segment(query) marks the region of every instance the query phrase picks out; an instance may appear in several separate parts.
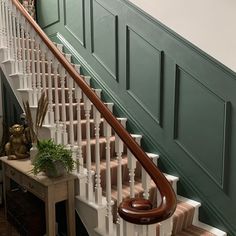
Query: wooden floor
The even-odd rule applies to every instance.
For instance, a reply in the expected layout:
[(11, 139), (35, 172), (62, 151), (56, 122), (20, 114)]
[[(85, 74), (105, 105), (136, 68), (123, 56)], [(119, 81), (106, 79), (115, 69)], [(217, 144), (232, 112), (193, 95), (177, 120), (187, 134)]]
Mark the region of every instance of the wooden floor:
[(0, 208), (0, 236), (19, 236), (21, 235), (17, 233), (17, 232), (12, 225), (10, 225), (6, 219), (4, 211), (4, 209), (1, 205)]

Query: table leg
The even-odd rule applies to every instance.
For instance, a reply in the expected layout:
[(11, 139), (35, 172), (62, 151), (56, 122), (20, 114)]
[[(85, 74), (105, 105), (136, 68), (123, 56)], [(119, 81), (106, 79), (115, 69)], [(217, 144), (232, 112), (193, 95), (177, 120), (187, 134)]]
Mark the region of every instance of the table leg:
[(49, 186), (48, 189), (48, 191), (47, 198), (45, 202), (45, 206), (46, 224), (46, 235), (49, 236), (54, 236), (56, 235), (55, 228), (55, 206), (53, 186)]
[(6, 177), (5, 170), (5, 166), (4, 164), (2, 165), (3, 171), (3, 195), (4, 201), (5, 211), (5, 215), (7, 218), (7, 212), (6, 197), (6, 193), (9, 189), (10, 191), (10, 179), (7, 175)]
[(75, 202), (74, 185), (74, 180), (69, 180), (68, 183), (68, 198), (66, 202), (67, 220), (68, 236), (74, 236), (76, 235), (75, 224), (75, 205), (74, 200)]

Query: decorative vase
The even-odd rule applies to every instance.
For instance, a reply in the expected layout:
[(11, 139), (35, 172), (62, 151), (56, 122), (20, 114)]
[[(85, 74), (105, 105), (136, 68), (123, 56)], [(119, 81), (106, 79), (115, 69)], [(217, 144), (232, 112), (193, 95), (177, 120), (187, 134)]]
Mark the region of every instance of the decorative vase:
[(65, 174), (66, 172), (66, 170), (63, 164), (63, 162), (59, 161), (54, 161), (53, 164), (53, 168), (46, 168), (45, 170), (45, 174), (50, 178), (60, 177), (61, 176)]
[(38, 152), (37, 145), (36, 143), (32, 143), (32, 146), (30, 150), (30, 159), (32, 164), (34, 164), (35, 159)]

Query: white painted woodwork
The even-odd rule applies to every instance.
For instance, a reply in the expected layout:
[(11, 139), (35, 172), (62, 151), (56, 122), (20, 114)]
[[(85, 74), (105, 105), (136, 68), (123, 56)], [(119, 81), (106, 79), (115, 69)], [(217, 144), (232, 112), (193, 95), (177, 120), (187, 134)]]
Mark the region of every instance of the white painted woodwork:
[[(95, 131), (95, 161), (96, 165), (95, 174), (95, 203), (99, 205), (103, 204), (102, 203), (102, 190), (101, 186), (100, 161), (100, 133), (101, 115), (100, 113), (94, 106), (93, 111), (93, 115)], [(101, 91), (100, 89), (96, 89), (95, 92), (98, 97), (101, 98)]]
[(67, 145), (68, 143), (68, 134), (66, 128), (66, 110), (65, 93), (65, 87), (66, 73), (64, 68), (60, 65), (59, 69), (61, 88), (61, 113), (62, 131), (62, 144)]
[(76, 83), (75, 88), (75, 97), (76, 101), (77, 119), (77, 159), (77, 172), (81, 175), (83, 175), (84, 171), (83, 163), (82, 148), (82, 137), (81, 114), (81, 106), (82, 92), (79, 86)]
[[(13, 74), (18, 75), (20, 80), (19, 88), (28, 96), (30, 106), (36, 106), (42, 92), (46, 90), (49, 101), (49, 105), (44, 124), (44, 128), (50, 130), (47, 136), (64, 145), (72, 150), (74, 160), (78, 163), (76, 173), (78, 177), (78, 181), (76, 189), (80, 203), (88, 205), (93, 208), (93, 213), (94, 219), (91, 219), (94, 225), (94, 229), (89, 229), (89, 232), (96, 232), (94, 235), (139, 236), (144, 236), (155, 235), (156, 225), (148, 225), (139, 226), (126, 222), (117, 214), (116, 227), (113, 222), (113, 212), (114, 202), (112, 199), (112, 183), (111, 162), (112, 158), (116, 158), (117, 163), (117, 207), (122, 201), (122, 178), (124, 173), (122, 173), (123, 157), (126, 152), (123, 141), (117, 134), (113, 134), (111, 127), (108, 123), (85, 95), (80, 88), (67, 73), (64, 68), (48, 49), (44, 43), (38, 36), (34, 30), (12, 3), (11, 0), (0, 0), (0, 48), (6, 47), (4, 57), (0, 57), (10, 61), (12, 64), (9, 74)], [(70, 202), (67, 206), (67, 210), (72, 209), (68, 216), (68, 222), (69, 228), (74, 225), (74, 208), (73, 201), (74, 197), (73, 182), (68, 182), (66, 187), (55, 195), (52, 189), (46, 192), (42, 187), (34, 182), (37, 186), (36, 195), (46, 200), (46, 207), (47, 219), (49, 221), (49, 235), (54, 235), (54, 229), (53, 228), (54, 222), (49, 219), (55, 217), (54, 206), (50, 204), (54, 197), (64, 196), (67, 190), (67, 196)], [(128, 162), (128, 168), (130, 179), (130, 197), (135, 197), (135, 175), (137, 168), (137, 161), (129, 150), (127, 150)], [(101, 148), (100, 141), (102, 137), (105, 142), (106, 173), (105, 174), (106, 184), (106, 189), (102, 189), (101, 178)], [(144, 169), (141, 167), (142, 179), (142, 184), (144, 192), (144, 198), (148, 199), (151, 179)], [(171, 235), (172, 227), (172, 218), (160, 223), (160, 236), (166, 236)], [(90, 87), (91, 76), (81, 76)], [(92, 169), (92, 151), (94, 152), (95, 158), (95, 173)], [(124, 127), (126, 127), (127, 118), (117, 118)], [(141, 135), (132, 135), (132, 136), (140, 146)], [(157, 164), (158, 155), (147, 154)], [(115, 140), (115, 156), (111, 156), (112, 145)], [(112, 113), (113, 103), (107, 103), (106, 105)], [(95, 89), (94, 91), (99, 98), (101, 95), (101, 90)], [(82, 128), (85, 121), (85, 138), (82, 134)], [(74, 65), (75, 69), (80, 73), (80, 65)], [(62, 51), (63, 49), (62, 45), (55, 45)], [(72, 55), (66, 54), (66, 58), (70, 60)], [(138, 3), (144, 0), (129, 0)], [(91, 141), (95, 146), (93, 151), (91, 148)], [(71, 227), (70, 235), (74, 235), (74, 231)], [(151, 4), (153, 0), (146, 2), (147, 5)], [(96, 137), (90, 137), (93, 132)], [(82, 152), (85, 146), (86, 154)], [(90, 129), (94, 123), (94, 130)], [(86, 166), (84, 166), (84, 159), (86, 159)], [(15, 176), (15, 181), (18, 181), (17, 176)], [(174, 187), (176, 190), (176, 178)], [(105, 192), (105, 198), (101, 195)], [(82, 121), (83, 112), (85, 117)], [(0, 53), (5, 51), (1, 49)], [(45, 193), (49, 195), (46, 198)]]
[(46, 54), (46, 58), (48, 62), (47, 67), (47, 75), (48, 93), (48, 106), (49, 122), (50, 126), (53, 126), (54, 124), (54, 119), (53, 102), (52, 85), (52, 77), (53, 79), (52, 72), (52, 61), (53, 57), (51, 52), (49, 52)]
[(59, 64), (57, 60), (54, 59), (52, 63), (53, 74), (54, 94), (54, 105), (55, 121), (56, 127), (55, 136), (55, 140), (57, 144), (61, 144), (62, 141), (61, 138), (62, 137), (60, 123), (59, 104), (59, 94), (58, 85), (59, 81), (58, 80), (58, 76), (57, 71), (58, 73), (58, 68)]
[(86, 191), (86, 195), (87, 199), (89, 202), (93, 200), (92, 198), (93, 196), (93, 185), (92, 178), (91, 159), (91, 147), (90, 143), (91, 139), (90, 126), (90, 119), (91, 105), (91, 101), (86, 97), (88, 96), (83, 95), (84, 102), (84, 106), (86, 122), (86, 164), (87, 174)]
[[(123, 142), (120, 137), (116, 134), (115, 135), (115, 150), (117, 157), (117, 179), (117, 207), (122, 201), (122, 154), (124, 150), (124, 146)], [(117, 236), (123, 236), (123, 219), (117, 213)], [(127, 119), (125, 118), (118, 118), (123, 127), (126, 127), (126, 123)]]
[(69, 136), (70, 146), (73, 147), (74, 145), (74, 128), (73, 123), (74, 119), (73, 108), (73, 82), (72, 78), (68, 75), (67, 76), (68, 93), (69, 101)]

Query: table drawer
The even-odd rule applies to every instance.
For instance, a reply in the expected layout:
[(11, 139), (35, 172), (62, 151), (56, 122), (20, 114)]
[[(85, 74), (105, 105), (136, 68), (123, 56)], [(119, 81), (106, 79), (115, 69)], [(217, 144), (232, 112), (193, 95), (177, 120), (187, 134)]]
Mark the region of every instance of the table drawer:
[(21, 175), (18, 171), (13, 168), (6, 165), (5, 166), (5, 172), (6, 176), (7, 176), (19, 184), (21, 184)]
[(22, 181), (22, 186), (26, 188), (29, 191), (34, 194), (38, 197), (43, 200), (45, 199), (45, 194), (46, 196), (45, 191), (46, 191), (45, 187), (38, 182), (32, 179), (27, 177), (28, 176), (23, 176)]

